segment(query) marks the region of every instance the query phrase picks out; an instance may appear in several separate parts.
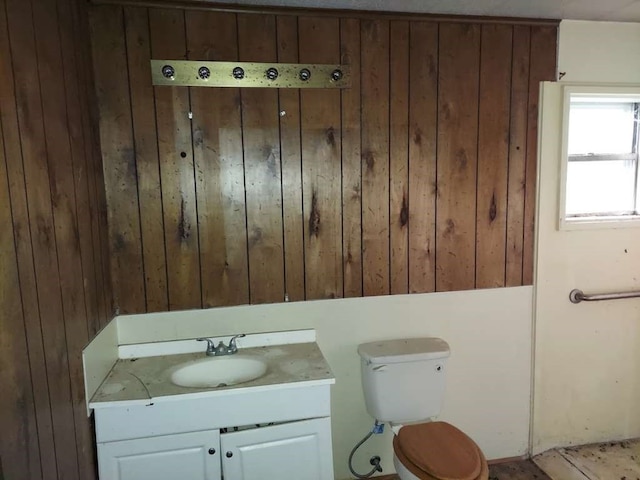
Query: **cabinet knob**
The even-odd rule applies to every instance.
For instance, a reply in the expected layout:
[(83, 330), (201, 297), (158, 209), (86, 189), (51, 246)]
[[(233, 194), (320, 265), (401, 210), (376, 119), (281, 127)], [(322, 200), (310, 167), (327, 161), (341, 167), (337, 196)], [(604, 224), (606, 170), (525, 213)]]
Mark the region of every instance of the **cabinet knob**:
[(208, 451), (208, 452), (210, 455), (214, 455), (216, 452), (215, 448), (210, 448)]
[(229, 458), (231, 458), (233, 456), (233, 452), (229, 451), (226, 452), (226, 457)]

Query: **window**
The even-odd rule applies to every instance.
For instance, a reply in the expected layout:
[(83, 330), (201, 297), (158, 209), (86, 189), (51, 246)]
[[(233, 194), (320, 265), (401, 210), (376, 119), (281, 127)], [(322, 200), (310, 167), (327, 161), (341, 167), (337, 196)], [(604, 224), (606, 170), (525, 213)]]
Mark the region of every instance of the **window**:
[(590, 90), (586, 87), (565, 87), (563, 156), (564, 160), (562, 180), (563, 184), (561, 208), (561, 226), (577, 225), (590, 223), (609, 224), (613, 222), (640, 222), (639, 168), (638, 153), (639, 149), (640, 89), (635, 92), (625, 88)]

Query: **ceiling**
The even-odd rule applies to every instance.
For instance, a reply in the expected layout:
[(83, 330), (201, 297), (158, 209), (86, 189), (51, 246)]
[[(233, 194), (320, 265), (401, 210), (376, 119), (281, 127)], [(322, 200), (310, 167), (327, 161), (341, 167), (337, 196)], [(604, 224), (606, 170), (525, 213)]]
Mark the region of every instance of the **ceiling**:
[(207, 3), (215, 3), (278, 6), (385, 11), (491, 16), (586, 20), (635, 22), (640, 22), (640, 0), (207, 0)]

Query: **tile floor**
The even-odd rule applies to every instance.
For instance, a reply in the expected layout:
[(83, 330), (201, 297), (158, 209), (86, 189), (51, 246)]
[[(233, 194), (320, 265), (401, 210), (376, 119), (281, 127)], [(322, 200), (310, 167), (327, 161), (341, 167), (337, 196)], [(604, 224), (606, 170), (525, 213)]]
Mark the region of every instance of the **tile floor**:
[(549, 475), (552, 480), (640, 480), (640, 439), (620, 442), (610, 442), (599, 444), (557, 449), (543, 453), (533, 458), (534, 462)]
[[(640, 439), (620, 442), (612, 442), (551, 450), (543, 453), (530, 460), (525, 460), (499, 464), (490, 466), (489, 480), (640, 480)], [(396, 476), (387, 476), (385, 480), (397, 480)]]

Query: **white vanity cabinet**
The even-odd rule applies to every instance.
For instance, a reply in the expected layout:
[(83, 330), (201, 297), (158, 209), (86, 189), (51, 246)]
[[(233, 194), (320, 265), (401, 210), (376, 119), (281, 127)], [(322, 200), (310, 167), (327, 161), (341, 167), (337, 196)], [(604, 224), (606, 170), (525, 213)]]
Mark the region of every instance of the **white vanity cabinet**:
[(229, 433), (221, 435), (221, 456), (225, 480), (253, 480), (276, 479), (316, 480), (333, 478), (333, 465), (326, 460), (332, 458), (331, 445), (331, 430), (329, 418), (321, 418)]
[(180, 395), (143, 402), (116, 402), (105, 405), (94, 404), (96, 434), (100, 480), (256, 480), (260, 479), (333, 480), (333, 465), (331, 440), (329, 383), (307, 385), (301, 383), (283, 388), (240, 388), (215, 392), (210, 395)]
[(125, 480), (174, 480), (178, 479), (201, 480), (221, 480), (221, 465), (219, 455), (220, 434), (218, 430), (211, 431), (195, 432), (102, 443), (98, 445), (99, 467), (99, 475), (101, 479)]

